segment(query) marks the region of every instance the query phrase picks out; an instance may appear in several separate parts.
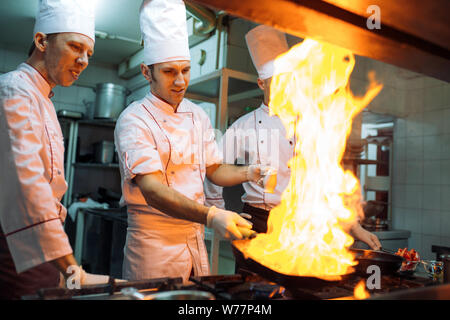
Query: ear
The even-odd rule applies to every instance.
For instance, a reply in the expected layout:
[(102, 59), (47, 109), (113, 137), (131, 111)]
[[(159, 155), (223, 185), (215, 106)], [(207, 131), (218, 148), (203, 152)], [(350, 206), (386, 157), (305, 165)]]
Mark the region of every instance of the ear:
[(34, 37), (34, 43), (37, 49), (41, 52), (45, 52), (46, 49), (48, 45), (48, 39), (47, 35), (41, 32), (37, 32)]
[(259, 78), (257, 80), (258, 87), (262, 90), (264, 91), (265, 87), (265, 84), (263, 80)]
[(141, 71), (142, 74), (147, 81), (149, 81), (149, 83), (152, 83), (152, 78), (151, 74), (150, 69), (145, 63), (141, 63), (140, 67)]

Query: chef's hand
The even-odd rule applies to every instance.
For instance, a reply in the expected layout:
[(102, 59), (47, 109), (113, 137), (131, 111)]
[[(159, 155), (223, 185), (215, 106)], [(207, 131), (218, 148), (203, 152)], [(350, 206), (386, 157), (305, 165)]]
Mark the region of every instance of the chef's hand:
[(268, 166), (258, 164), (254, 164), (249, 166), (247, 172), (247, 177), (248, 181), (251, 181), (256, 183), (260, 186), (264, 188), (264, 177), (274, 171), (275, 171), (275, 168)]
[(366, 243), (370, 248), (374, 250), (378, 250), (382, 247), (380, 242), (376, 235), (366, 230), (358, 223), (359, 224), (354, 225), (351, 231), (355, 238)]
[(232, 211), (225, 210), (219, 209), (214, 206), (209, 208), (207, 216), (207, 227), (215, 230), (223, 238), (228, 240), (232, 240), (243, 239), (243, 234), (239, 231), (238, 227), (243, 228), (252, 229), (252, 224), (238, 214)]

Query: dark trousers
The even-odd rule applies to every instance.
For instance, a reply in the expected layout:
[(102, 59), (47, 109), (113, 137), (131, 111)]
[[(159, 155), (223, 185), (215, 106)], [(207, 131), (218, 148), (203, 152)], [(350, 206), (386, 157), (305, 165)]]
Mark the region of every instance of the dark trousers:
[(57, 287), (59, 284), (59, 279), (60, 275), (58, 270), (54, 266), (49, 263), (44, 263), (19, 274), (16, 271), (14, 263), (8, 247), (6, 239), (0, 226), (0, 300), (8, 300), (19, 299), (25, 295), (35, 295), (38, 289), (42, 288)]
[[(268, 211), (248, 205), (246, 202), (241, 212), (250, 214), (253, 217), (249, 220), (253, 223), (253, 225), (252, 229), (257, 232), (260, 233), (266, 233), (267, 231), (267, 222), (269, 214), (269, 211)], [(244, 266), (241, 266), (237, 261), (235, 267), (235, 272), (238, 273), (238, 272), (241, 267), (244, 268)]]

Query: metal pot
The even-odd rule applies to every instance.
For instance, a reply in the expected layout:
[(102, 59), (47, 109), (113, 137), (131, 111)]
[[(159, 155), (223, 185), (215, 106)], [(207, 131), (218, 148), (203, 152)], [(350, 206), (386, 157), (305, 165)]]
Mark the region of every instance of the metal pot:
[(94, 154), (95, 162), (98, 163), (107, 164), (112, 163), (114, 158), (115, 148), (114, 143), (110, 141), (101, 141), (94, 144)]
[(131, 92), (126, 88), (120, 85), (115, 84), (111, 83), (99, 83), (94, 90), (96, 93), (95, 107), (94, 118), (111, 119), (116, 120), (119, 116), (126, 106), (126, 98)]

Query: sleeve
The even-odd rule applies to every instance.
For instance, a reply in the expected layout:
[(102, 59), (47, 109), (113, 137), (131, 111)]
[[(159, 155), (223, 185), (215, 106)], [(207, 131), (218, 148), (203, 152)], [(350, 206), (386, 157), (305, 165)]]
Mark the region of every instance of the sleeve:
[(120, 160), (121, 167), (125, 180), (132, 180), (136, 175), (143, 174), (147, 174), (159, 171), (164, 172), (161, 160), (153, 134), (151, 130), (139, 116), (130, 112), (121, 117), (117, 123), (114, 134), (116, 147)]
[(59, 209), (56, 204), (51, 187), (45, 175), (45, 168), (43, 160), (40, 155), (43, 148), (47, 147), (42, 140), (45, 128), (40, 118), (39, 109), (24, 88), (20, 84), (16, 86), (4, 85), (0, 86), (0, 109), (1, 117), (0, 130), (2, 155), (0, 165), (0, 220), (16, 269), (18, 273), (41, 264), (73, 253), (59, 216)]
[(223, 198), (223, 187), (214, 184), (207, 178), (206, 177), (204, 182), (205, 202), (205, 206), (209, 207), (214, 206), (218, 208), (225, 209), (225, 202)]

